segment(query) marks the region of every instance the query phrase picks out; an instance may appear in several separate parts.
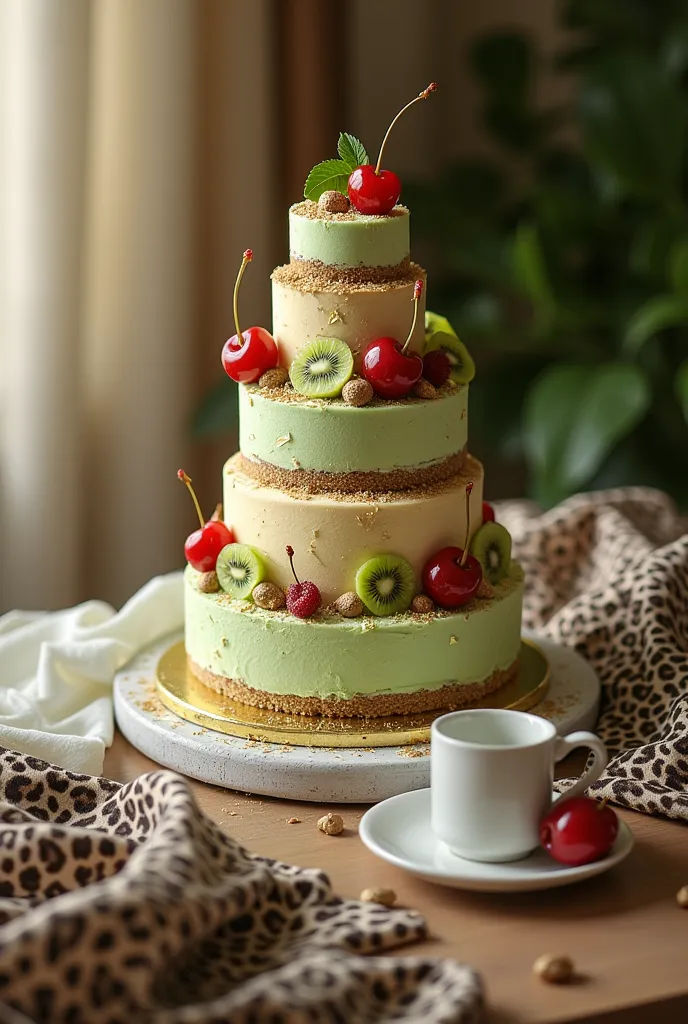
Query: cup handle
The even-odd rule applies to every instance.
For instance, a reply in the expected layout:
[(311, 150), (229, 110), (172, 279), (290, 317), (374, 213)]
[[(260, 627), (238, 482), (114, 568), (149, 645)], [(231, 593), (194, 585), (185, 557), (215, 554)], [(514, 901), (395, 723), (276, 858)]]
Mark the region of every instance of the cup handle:
[(609, 762), (609, 756), (605, 745), (599, 737), (590, 732), (584, 731), (576, 731), (564, 737), (557, 738), (555, 746), (555, 763), (559, 762), (573, 750), (582, 746), (590, 748), (593, 753), (593, 762), (576, 783), (562, 794), (554, 801), (553, 806), (562, 800), (567, 799), (581, 795), (587, 788), (598, 780)]

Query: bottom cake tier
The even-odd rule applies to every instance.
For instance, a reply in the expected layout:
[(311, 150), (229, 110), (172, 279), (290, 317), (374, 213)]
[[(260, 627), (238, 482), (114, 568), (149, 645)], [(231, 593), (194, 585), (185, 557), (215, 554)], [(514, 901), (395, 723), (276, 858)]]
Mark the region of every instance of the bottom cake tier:
[(450, 710), (477, 699), (515, 678), (521, 639), (523, 571), (513, 562), (508, 576), (495, 587), (493, 598), (475, 599), (458, 612), (437, 611), (427, 615), (407, 613), (387, 617), (363, 616), (351, 620), (325, 608), (309, 619), (299, 619), (285, 611), (265, 611), (249, 601), (234, 600), (224, 593), (204, 593), (198, 590), (199, 574), (189, 567), (185, 574), (185, 641), (189, 666), (196, 676), (214, 690), (247, 704), (292, 713), (345, 717), (386, 715)]

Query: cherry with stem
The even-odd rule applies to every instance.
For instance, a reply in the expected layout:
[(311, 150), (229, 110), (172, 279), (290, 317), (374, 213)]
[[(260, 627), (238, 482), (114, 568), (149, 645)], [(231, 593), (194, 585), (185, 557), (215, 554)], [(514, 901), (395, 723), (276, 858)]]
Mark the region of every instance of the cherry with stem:
[(422, 375), (423, 367), (422, 357), (415, 353), (406, 354), (414, 334), (418, 318), (419, 301), (423, 290), (423, 280), (417, 280), (414, 285), (413, 298), (413, 317), (408, 335), (403, 345), (391, 337), (384, 337), (373, 340), (365, 349), (362, 360), (362, 376), (368, 381), (379, 396), (391, 399), (403, 398), (409, 394)]
[(350, 201), (358, 212), (369, 215), (384, 215), (390, 212), (398, 201), (401, 193), (401, 180), (394, 172), (381, 169), (383, 154), (391, 132), (400, 118), (408, 109), (421, 100), (425, 100), (439, 87), (433, 82), (400, 110), (393, 119), (386, 132), (381, 145), (376, 165), (367, 164), (357, 167), (349, 176), (347, 190)]
[(234, 535), (224, 522), (213, 517), (205, 522), (191, 479), (184, 470), (180, 469), (177, 474), (179, 480), (185, 484), (192, 498), (199, 520), (200, 528), (194, 531), (186, 540), (184, 548), (187, 561), (193, 568), (202, 573), (214, 570), (216, 565), (218, 555), (225, 546), (234, 542)]
[(233, 313), (236, 333), (225, 344), (222, 351), (222, 361), (223, 367), (230, 378), (239, 383), (249, 384), (257, 381), (264, 372), (277, 366), (279, 357), (277, 345), (272, 335), (262, 327), (252, 327), (242, 332), (239, 319), (238, 301), (241, 284), (246, 268), (253, 258), (253, 253), (250, 248), (243, 253), (242, 262), (235, 283), (233, 297)]
[(424, 590), (441, 608), (454, 609), (463, 606), (474, 596), (482, 580), (482, 568), (479, 561), (468, 551), (471, 519), (470, 500), (474, 485), (470, 480), (465, 487), (466, 515), (466, 528), (463, 548), (455, 547), (445, 547), (430, 558), (423, 569), (423, 582)]

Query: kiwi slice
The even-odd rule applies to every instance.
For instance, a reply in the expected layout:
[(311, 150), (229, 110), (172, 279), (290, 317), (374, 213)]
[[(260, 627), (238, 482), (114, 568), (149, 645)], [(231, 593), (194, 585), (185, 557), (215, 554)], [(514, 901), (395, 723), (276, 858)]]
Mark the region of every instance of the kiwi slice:
[(350, 348), (338, 338), (316, 338), (299, 351), (290, 368), (290, 378), (296, 391), (308, 397), (330, 398), (338, 396), (353, 373), (353, 354)]
[(427, 343), (431, 335), (439, 332), (443, 332), (458, 337), (454, 329), (447, 318), (433, 312), (426, 310), (425, 317), (425, 339)]
[(469, 545), (470, 553), (474, 555), (481, 564), (484, 578), (494, 585), (500, 582), (509, 572), (511, 557), (511, 537), (505, 527), (495, 522), (485, 522), (475, 533)]
[(399, 613), (409, 608), (415, 592), (415, 581), (413, 569), (405, 558), (394, 555), (382, 555), (371, 558), (360, 567), (356, 575), (355, 588), (358, 595), (368, 610), (373, 614), (383, 616)]
[(438, 331), (431, 334), (425, 345), (425, 354), (431, 351), (439, 349), (445, 353), (449, 360), (451, 368), (450, 378), (457, 384), (466, 384), (473, 380), (475, 373), (475, 364), (466, 347), (455, 334), (444, 331)]
[(238, 599), (245, 599), (249, 597), (256, 585), (266, 579), (266, 568), (260, 553), (252, 546), (237, 543), (233, 543), (223, 547), (217, 558), (216, 569), (218, 580), (223, 591)]

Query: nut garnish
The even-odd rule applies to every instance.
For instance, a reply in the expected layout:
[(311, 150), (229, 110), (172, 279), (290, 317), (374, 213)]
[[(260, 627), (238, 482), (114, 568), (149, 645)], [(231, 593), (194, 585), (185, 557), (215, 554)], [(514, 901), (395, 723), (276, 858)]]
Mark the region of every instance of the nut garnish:
[(328, 835), (338, 835), (342, 833), (344, 829), (344, 825), (343, 818), (338, 814), (329, 812), (318, 820), (317, 825), (318, 829)]
[(574, 965), (572, 960), (566, 956), (556, 956), (552, 954), (542, 954), (535, 962), (533, 966), (533, 973), (547, 983), (564, 984), (571, 980), (574, 975)]
[(412, 611), (417, 614), (431, 614), (435, 609), (434, 603), (428, 595), (420, 594), (414, 597), (411, 604)]
[(339, 613), (345, 617), (359, 617), (363, 612), (363, 604), (358, 595), (353, 592), (348, 592), (339, 596), (334, 603), (334, 607)]
[(331, 213), (345, 213), (349, 211), (350, 205), (349, 198), (342, 193), (335, 190), (329, 190), (322, 193), (318, 200), (318, 206), (320, 210)]
[(277, 367), (266, 371), (262, 374), (258, 382), (261, 389), (275, 389), (284, 385), (289, 378), (288, 371), (282, 367)]
[(342, 391), (342, 397), (346, 404), (356, 407), (361, 407), (367, 404), (372, 400), (374, 393), (372, 386), (368, 381), (362, 378), (356, 378), (346, 383)]
[(198, 590), (203, 593), (215, 593), (219, 591), (220, 587), (217, 575), (215, 571), (211, 570), (200, 575), (198, 579)]
[(363, 890), (360, 895), (360, 900), (364, 902), (371, 902), (379, 904), (386, 907), (391, 907), (395, 904), (397, 897), (395, 891), (391, 889), (380, 887), (371, 887)]
[(688, 909), (688, 885), (684, 885), (677, 891), (676, 896), (676, 900), (679, 906), (685, 909)]
[(413, 388), (413, 394), (420, 399), (432, 399), (437, 398), (437, 389), (428, 381), (423, 378), (420, 378)]
[(257, 585), (252, 592), (252, 597), (254, 602), (258, 607), (269, 610), (277, 610), (283, 608), (286, 602), (285, 594), (282, 588), (271, 582), (264, 582)]

